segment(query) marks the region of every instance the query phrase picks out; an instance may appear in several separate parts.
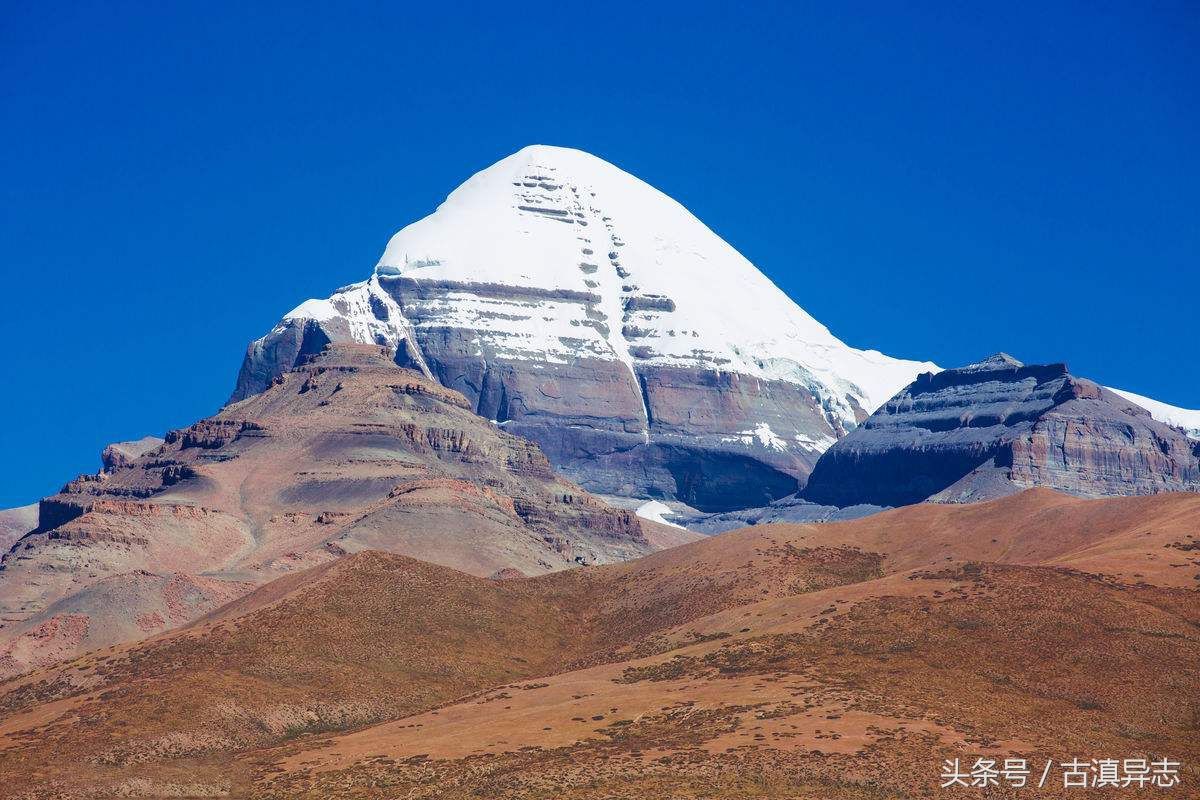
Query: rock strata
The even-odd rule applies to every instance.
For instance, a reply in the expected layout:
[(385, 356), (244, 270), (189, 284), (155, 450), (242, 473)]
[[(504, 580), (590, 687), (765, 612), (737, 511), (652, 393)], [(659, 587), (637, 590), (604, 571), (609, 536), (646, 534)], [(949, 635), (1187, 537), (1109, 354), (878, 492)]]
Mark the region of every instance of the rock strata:
[(1090, 381), (1071, 375), (1064, 364), (1025, 365), (1003, 353), (967, 367), (922, 375), (883, 406), (851, 434), (830, 448), (818, 463), (802, 496), (812, 502), (845, 507), (853, 504), (902, 505), (929, 499), (945, 502), (968, 502), (1009, 494), (1023, 488), (1044, 486), (1082, 497), (1134, 495), (1200, 490), (1200, 449), (1183, 431), (1153, 419), (1148, 411), (1121, 396)]
[(137, 440), (113, 443), (104, 448), (101, 455), (101, 461), (105, 470), (110, 471), (131, 465), (136, 459), (149, 452), (155, 450), (164, 444), (164, 439), (154, 436), (147, 436)]
[[(639, 519), (632, 511), (613, 508), (556, 474), (538, 445), (513, 435), (475, 414), (469, 399), (414, 370), (398, 367), (393, 350), (379, 345), (329, 344), (258, 393), (190, 426), (169, 432), (159, 444), (126, 461), (109, 458), (103, 471), (74, 479), (39, 505), (40, 524), (0, 560), (0, 672), (150, 633), (173, 627), (271, 578), (369, 548), (400, 553), (482, 576), (512, 568), (528, 576), (578, 565), (617, 562), (698, 537)], [(161, 612), (163, 586), (193, 586), (195, 597), (170, 616)], [(39, 652), (40, 631), (62, 628), (80, 634)], [(157, 577), (128, 577), (140, 571)]]
[(328, 342), (356, 341), (385, 345), (396, 351), (398, 363), (422, 372), (464, 396), (477, 413), (538, 444), (560, 472), (595, 493), (677, 500), (708, 513), (764, 505), (799, 489), (821, 453), (921, 370), (936, 367), (848, 347), (781, 292), (759, 270), (672, 199), (593, 155), (560, 148), (533, 146), (503, 160), (463, 183), (435, 213), (395, 234), (370, 279), (300, 305), (248, 348), (231, 401), (248, 399)]

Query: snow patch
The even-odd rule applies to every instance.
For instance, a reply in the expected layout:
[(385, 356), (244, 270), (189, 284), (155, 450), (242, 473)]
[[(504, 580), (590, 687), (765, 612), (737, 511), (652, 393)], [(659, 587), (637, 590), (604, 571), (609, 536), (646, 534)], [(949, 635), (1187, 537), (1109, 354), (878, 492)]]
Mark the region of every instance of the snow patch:
[[(788, 442), (775, 433), (768, 423), (762, 422), (753, 428), (739, 432), (735, 435), (721, 436), (721, 441), (730, 442), (738, 442), (751, 447), (756, 442), (763, 447), (783, 452), (788, 449)], [(795, 438), (802, 444), (817, 441), (798, 433)], [(828, 444), (821, 448), (822, 452), (837, 439), (830, 439)]]
[(1174, 406), (1124, 390), (1108, 387), (1112, 391), (1117, 394), (1149, 411), (1153, 418), (1166, 424), (1182, 428), (1190, 438), (1200, 440), (1200, 410), (1186, 409)]
[(432, 375), (415, 340), (412, 326), (395, 300), (380, 286), (377, 276), (372, 276), (369, 280), (343, 287), (326, 300), (308, 300), (285, 315), (277, 331), (290, 319), (310, 319), (320, 322), (328, 322), (336, 319), (344, 322), (352, 341), (376, 344), (396, 350), (403, 341), (410, 342), (408, 352), (414, 359), (418, 368), (428, 377)]
[(685, 529), (684, 526), (671, 522), (665, 519), (666, 515), (674, 515), (674, 512), (663, 502), (652, 500), (641, 505), (636, 509), (635, 513), (638, 517), (679, 529)]
[(744, 436), (751, 436), (757, 439), (762, 446), (782, 452), (787, 450), (788, 446), (786, 442), (774, 432), (768, 423), (764, 422), (760, 422), (754, 429), (740, 432)]
[(326, 321), (341, 316), (330, 300), (311, 299), (302, 303), (291, 311), (284, 315), (284, 319), (311, 319), (319, 321)]
[(796, 433), (793, 438), (801, 448), (815, 452), (822, 453), (834, 444), (838, 440), (833, 436), (823, 436), (819, 438), (814, 438), (800, 433)]

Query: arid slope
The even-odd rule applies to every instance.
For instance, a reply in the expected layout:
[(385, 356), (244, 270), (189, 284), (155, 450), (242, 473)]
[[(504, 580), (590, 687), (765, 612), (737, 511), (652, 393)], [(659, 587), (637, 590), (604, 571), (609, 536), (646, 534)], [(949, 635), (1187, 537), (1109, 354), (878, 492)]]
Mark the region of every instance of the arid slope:
[(526, 575), (635, 557), (698, 536), (638, 519), (632, 512), (613, 509), (556, 475), (537, 446), (508, 434), (473, 413), (461, 395), (394, 363), (385, 349), (368, 345), (332, 345), (258, 394), (188, 428), (171, 432), (161, 446), (115, 461), (101, 474), (82, 476), (41, 503), (41, 526), (16, 544), (0, 565), (0, 675), (175, 628), (274, 578), (366, 549), (408, 554), (482, 577), (506, 568)]
[[(848, 523), (747, 528), (629, 562), (511, 580), (486, 580), (394, 555), (363, 553), (273, 582), (183, 630), (134, 646), (101, 651), (0, 685), (0, 777), (24, 776), (24, 797), (198, 794), (266, 798), (540, 798), (749, 797), (898, 798), (937, 796), (941, 759), (1022, 756), (1030, 759), (1165, 756), (1184, 761), (1183, 788), (1156, 790), (1156, 796), (1185, 796), (1200, 760), (1200, 495), (1086, 501), (1035, 490), (977, 506), (919, 506)], [(1047, 788), (1013, 796), (1074, 796)]]

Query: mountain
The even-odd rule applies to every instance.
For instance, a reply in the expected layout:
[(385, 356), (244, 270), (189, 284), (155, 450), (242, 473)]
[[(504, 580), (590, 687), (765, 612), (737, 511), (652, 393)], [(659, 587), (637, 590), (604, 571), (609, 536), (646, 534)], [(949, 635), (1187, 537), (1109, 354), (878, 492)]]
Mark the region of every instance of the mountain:
[(1027, 758), (1036, 779), (1046, 759), (1169, 757), (1191, 766), (1200, 756), (1200, 609), (1194, 601), (1200, 575), (1194, 520), (1200, 515), (1200, 497), (1189, 494), (1086, 500), (1035, 489), (984, 504), (912, 506), (849, 522), (751, 527), (630, 561), (509, 580), (488, 580), (397, 555), (365, 551), (277, 579), (181, 630), (138, 644), (110, 648), (0, 683), (0, 783), (15, 797), (205, 796), (271, 800), (317, 798), (471, 798), (818, 797), (840, 800), (928, 796), (943, 759)]
[(1064, 364), (1024, 365), (1003, 353), (963, 368), (923, 374), (821, 457), (802, 495), (813, 503), (841, 506), (864, 504), (895, 506), (926, 501), (965, 502), (991, 498), (1042, 485), (1080, 496), (1133, 495), (1172, 491), (1200, 491), (1200, 443), (1189, 439), (1183, 430), (1155, 420), (1148, 410), (1092, 382), (1072, 375)]
[(557, 469), (593, 492), (679, 500), (703, 511), (720, 511), (761, 505), (791, 493), (805, 480), (819, 455), (919, 373), (937, 367), (848, 347), (793, 302), (747, 260), (670, 197), (598, 158), (576, 150), (532, 145), (469, 178), (431, 215), (394, 235), (370, 279), (300, 305), (248, 349), (231, 401), (248, 399), (327, 342), (358, 341), (392, 347), (400, 364), (418, 369), (464, 395), (477, 413), (540, 445)]
[(697, 537), (693, 534), (637, 518), (633, 512), (611, 508), (555, 474), (536, 445), (507, 433), (473, 413), (465, 397), (397, 364), (391, 351), (376, 345), (336, 344), (311, 357), (261, 392), (185, 429), (170, 432), (161, 445), (124, 460), (95, 475), (83, 475), (40, 503), (40, 526), (17, 543), (0, 564), (0, 674), (175, 628), (278, 576), (366, 549), (402, 553), (482, 576), (502, 570), (533, 574), (579, 565), (623, 560)]

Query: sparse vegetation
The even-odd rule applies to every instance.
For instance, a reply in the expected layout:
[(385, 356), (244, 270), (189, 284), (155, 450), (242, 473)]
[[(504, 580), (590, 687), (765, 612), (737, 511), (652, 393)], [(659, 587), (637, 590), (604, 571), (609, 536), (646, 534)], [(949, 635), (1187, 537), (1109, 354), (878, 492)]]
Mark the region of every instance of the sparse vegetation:
[[(0, 776), (37, 764), (63, 798), (128, 779), (130, 770), (155, 785), (229, 786), (229, 797), (256, 800), (503, 798), (507, 800), (631, 800), (649, 797), (744, 800), (771, 794), (848, 800), (919, 797), (939, 759), (1019, 741), (1040, 752), (1127, 752), (1152, 745), (1188, 760), (1199, 759), (1200, 614), (1193, 589), (1131, 584), (1070, 568), (972, 562), (841, 583), (872, 560), (861, 548), (782, 546), (806, 530), (764, 527), (640, 562), (533, 578), (477, 579), (401, 557), (367, 553), (337, 562), (267, 604), (246, 603), (241, 614), (122, 651), (89, 656), (0, 687), (0, 706), (8, 717), (50, 709), (45, 719), (20, 727), (0, 754)], [(834, 584), (817, 595), (791, 592), (800, 578)]]

